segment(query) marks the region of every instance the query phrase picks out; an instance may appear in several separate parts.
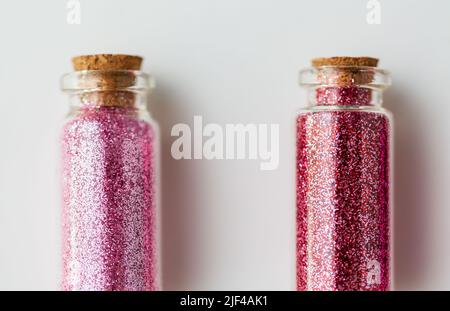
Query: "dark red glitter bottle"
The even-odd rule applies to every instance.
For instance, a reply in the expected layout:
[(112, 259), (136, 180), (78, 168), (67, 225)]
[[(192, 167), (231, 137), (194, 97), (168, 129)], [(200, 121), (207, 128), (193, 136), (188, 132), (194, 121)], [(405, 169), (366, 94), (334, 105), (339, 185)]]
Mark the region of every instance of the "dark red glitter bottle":
[(389, 113), (381, 107), (383, 90), (390, 85), (389, 72), (375, 68), (379, 60), (365, 57), (334, 57), (313, 60), (313, 67), (300, 71), (300, 83), (308, 88), (309, 106), (298, 113), (297, 121), (297, 290), (330, 291), (363, 290), (383, 291), (391, 289), (391, 214), (390, 177), (392, 120)]

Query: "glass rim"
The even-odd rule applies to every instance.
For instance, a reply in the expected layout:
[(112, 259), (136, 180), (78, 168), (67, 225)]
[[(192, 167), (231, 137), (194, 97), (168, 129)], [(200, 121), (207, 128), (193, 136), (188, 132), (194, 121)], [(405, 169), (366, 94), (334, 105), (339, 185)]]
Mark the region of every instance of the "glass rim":
[(102, 91), (118, 91), (141, 92), (151, 91), (155, 86), (154, 80), (153, 76), (141, 71), (131, 70), (83, 70), (64, 74), (61, 78), (60, 83), (61, 90), (66, 93), (78, 93)]
[[(346, 71), (356, 74), (364, 74), (371, 75), (370, 82), (353, 81), (347, 86), (356, 86), (381, 89), (387, 88), (392, 85), (392, 80), (390, 71), (383, 69), (373, 67), (359, 66), (322, 66), (318, 67), (309, 67), (299, 70), (299, 85), (305, 87), (334, 87), (338, 86), (345, 87), (345, 85), (339, 84), (322, 77), (319, 78), (319, 75), (328, 76), (343, 74)], [(327, 80), (329, 82), (324, 82), (323, 80)]]

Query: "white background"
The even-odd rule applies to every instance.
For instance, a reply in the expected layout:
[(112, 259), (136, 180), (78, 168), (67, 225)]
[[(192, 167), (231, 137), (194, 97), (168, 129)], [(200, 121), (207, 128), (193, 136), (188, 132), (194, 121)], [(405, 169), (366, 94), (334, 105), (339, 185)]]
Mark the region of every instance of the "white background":
[[(141, 1), (81, 0), (82, 18), (80, 25), (68, 25), (66, 21), (66, 0), (0, 1), (0, 289), (58, 290), (60, 271), (59, 198), (57, 176), (58, 151), (57, 142), (60, 125), (68, 106), (67, 100), (59, 89), (59, 77), (71, 70), (70, 59), (73, 55), (102, 52), (139, 54), (145, 57), (144, 70), (156, 76), (158, 88), (151, 109), (154, 117), (161, 125), (163, 149), (163, 253), (165, 289), (216, 290), (287, 290), (295, 288), (295, 203), (294, 112), (305, 104), (305, 92), (297, 86), (297, 73), (312, 57), (342, 55), (380, 57), (382, 67), (393, 71), (394, 85), (385, 97), (387, 107), (394, 112), (396, 123), (395, 273), (397, 289), (450, 289), (450, 36), (449, 1), (382, 0), (382, 17), (380, 26), (366, 24), (366, 0), (317, 1), (221, 0), (179, 0)], [(170, 129), (176, 122), (192, 123), (193, 115), (201, 115), (207, 123), (280, 123), (280, 165), (277, 171), (262, 172), (257, 161), (175, 161), (170, 156)]]

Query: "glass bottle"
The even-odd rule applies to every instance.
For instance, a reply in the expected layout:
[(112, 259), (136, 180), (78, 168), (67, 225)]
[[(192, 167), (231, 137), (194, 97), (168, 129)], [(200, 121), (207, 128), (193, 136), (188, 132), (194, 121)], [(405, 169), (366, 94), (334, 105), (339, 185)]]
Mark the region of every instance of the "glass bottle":
[(148, 91), (151, 87), (151, 77), (139, 70), (142, 59), (133, 55), (84, 55), (73, 59), (75, 71), (62, 77), (62, 90), (69, 95), (70, 110), (62, 130), (61, 140), (62, 158), (62, 189), (63, 267), (62, 290), (155, 290), (159, 288), (158, 273), (157, 202), (158, 198), (157, 179), (157, 156), (158, 136), (157, 127), (146, 109)]
[(391, 152), (392, 120), (389, 113), (381, 107), (383, 91), (390, 85), (390, 75), (387, 71), (376, 68), (378, 60), (371, 58), (334, 57), (313, 60), (313, 67), (300, 71), (300, 84), (308, 89), (308, 106), (297, 114), (297, 290), (321, 291), (372, 290), (378, 291), (389, 290), (391, 286), (391, 175)]

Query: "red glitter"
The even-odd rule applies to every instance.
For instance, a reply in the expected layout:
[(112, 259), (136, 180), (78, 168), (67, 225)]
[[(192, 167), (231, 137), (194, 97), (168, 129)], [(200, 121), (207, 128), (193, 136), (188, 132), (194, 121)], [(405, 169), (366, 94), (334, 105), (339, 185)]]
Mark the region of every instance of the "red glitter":
[(340, 106), (369, 106), (370, 104), (372, 92), (370, 89), (352, 86), (346, 87), (326, 87), (317, 89), (316, 94), (317, 105), (330, 106), (338, 104)]
[(297, 121), (297, 290), (341, 291), (348, 290), (388, 290), (390, 286), (390, 220), (389, 187), (390, 119), (381, 108), (351, 109), (347, 106), (370, 106), (372, 90), (356, 87), (327, 87), (316, 90), (316, 102), (323, 106), (337, 106), (332, 109), (313, 109), (300, 113)]

